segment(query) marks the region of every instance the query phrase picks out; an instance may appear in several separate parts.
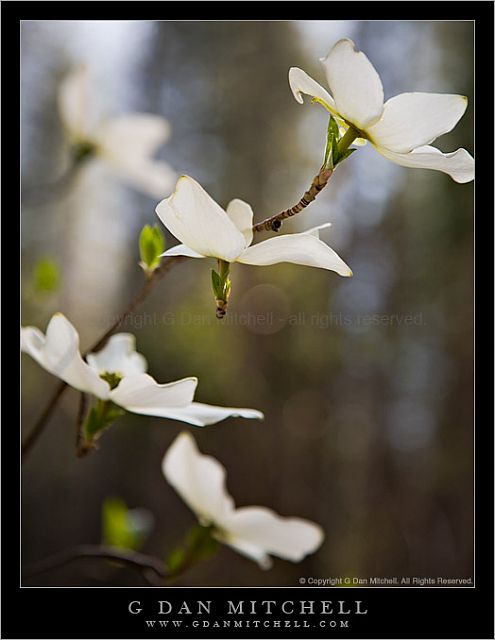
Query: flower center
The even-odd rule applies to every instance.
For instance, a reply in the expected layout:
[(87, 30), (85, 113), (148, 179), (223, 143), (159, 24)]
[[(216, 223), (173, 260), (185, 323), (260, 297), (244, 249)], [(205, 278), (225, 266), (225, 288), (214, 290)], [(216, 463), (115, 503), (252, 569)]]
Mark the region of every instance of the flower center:
[(109, 385), (111, 390), (115, 389), (119, 384), (123, 377), (123, 375), (117, 372), (105, 372), (100, 374), (100, 378), (106, 381)]
[(72, 155), (76, 164), (90, 158), (91, 156), (95, 155), (97, 148), (95, 144), (89, 141), (80, 141), (73, 145), (72, 150)]

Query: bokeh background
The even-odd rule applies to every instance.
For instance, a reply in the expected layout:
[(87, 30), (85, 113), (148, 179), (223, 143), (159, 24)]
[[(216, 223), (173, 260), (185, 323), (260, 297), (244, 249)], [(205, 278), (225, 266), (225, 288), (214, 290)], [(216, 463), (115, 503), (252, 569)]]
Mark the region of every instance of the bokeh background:
[[(297, 585), (299, 576), (423, 576), (470, 577), (473, 559), (473, 426), (472, 422), (473, 185), (459, 185), (440, 172), (406, 169), (388, 163), (368, 145), (344, 163), (312, 206), (283, 226), (286, 233), (332, 221), (322, 236), (352, 267), (355, 277), (346, 280), (331, 272), (286, 264), (264, 268), (233, 265), (233, 293), (226, 320), (215, 320), (209, 265), (193, 259), (175, 267), (123, 328), (136, 334), (138, 349), (148, 357), (150, 373), (160, 382), (198, 375), (197, 400), (214, 404), (255, 407), (266, 412), (264, 423), (232, 419), (203, 430), (172, 421), (126, 415), (102, 437), (100, 449), (81, 461), (74, 453), (78, 393), (68, 390), (22, 473), (22, 558), (26, 565), (72, 545), (100, 542), (103, 501), (112, 495), (154, 514), (154, 527), (142, 551), (164, 558), (194, 522), (194, 516), (163, 478), (160, 467), (163, 454), (181, 429), (191, 429), (202, 451), (220, 459), (228, 469), (228, 487), (238, 506), (265, 505), (284, 515), (305, 517), (322, 524), (327, 536), (321, 549), (299, 565), (279, 560), (268, 573), (224, 546), (216, 558), (185, 573), (176, 584), (188, 586)], [(22, 23), (22, 163), (24, 198), (22, 215), (23, 323), (44, 329), (55, 310), (63, 311), (79, 330), (83, 348), (93, 343), (141, 285), (137, 236), (144, 223), (156, 223), (155, 200), (134, 190), (91, 162), (67, 188), (47, 196), (46, 186), (62, 175), (67, 151), (55, 100), (61, 79), (74, 64), (86, 62), (95, 81), (94, 101), (106, 115), (143, 111), (165, 116), (173, 133), (158, 155), (178, 172), (193, 175), (222, 205), (237, 196), (252, 204), (258, 221), (297, 202), (319, 168), (325, 144), (326, 114), (318, 105), (297, 105), (286, 82), (289, 66), (298, 66), (323, 82), (318, 61), (340, 37), (350, 36), (382, 75), (386, 98), (407, 90), (466, 94), (471, 105), (455, 130), (435, 143), (446, 152), (462, 146), (473, 152), (473, 22), (49, 22)], [(25, 581), (25, 585), (142, 585), (140, 575), (99, 562), (81, 561)], [(58, 382), (25, 355), (22, 360), (23, 435), (28, 432)], [(46, 287), (40, 280), (39, 262), (44, 260), (60, 270)], [(168, 246), (177, 242), (167, 233)]]

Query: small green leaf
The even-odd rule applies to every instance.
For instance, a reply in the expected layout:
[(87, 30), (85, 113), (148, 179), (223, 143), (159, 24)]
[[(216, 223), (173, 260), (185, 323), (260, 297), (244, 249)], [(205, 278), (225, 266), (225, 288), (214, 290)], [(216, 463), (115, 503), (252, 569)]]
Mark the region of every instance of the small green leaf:
[(150, 531), (151, 531), (153, 521), (151, 516), (147, 510), (143, 509), (129, 509), (121, 498), (109, 498), (104, 501), (102, 512), (102, 541), (105, 545), (127, 549), (135, 550), (141, 547)]
[(186, 557), (186, 553), (184, 547), (178, 547), (171, 552), (166, 562), (166, 564), (170, 572), (174, 573), (180, 569)]
[(189, 532), (187, 538), (187, 545), (189, 550), (189, 554), (193, 561), (198, 562), (210, 558), (217, 550), (219, 546), (219, 542), (212, 537), (213, 527), (205, 527), (201, 525), (195, 525)]
[(232, 283), (230, 278), (228, 278), (225, 283), (224, 292), (224, 300), (228, 301), (230, 296)]
[(60, 271), (56, 262), (51, 257), (46, 257), (39, 260), (36, 265), (34, 271), (34, 286), (36, 291), (41, 292), (48, 292), (52, 293), (56, 291), (60, 284)]
[(340, 163), (347, 158), (355, 151), (356, 151), (356, 148), (349, 148), (342, 153), (338, 159), (337, 163), (336, 164)]
[(115, 420), (125, 414), (125, 411), (119, 407), (108, 401), (99, 400), (96, 405), (91, 408), (85, 421), (83, 427), (83, 431), (85, 438), (89, 441), (93, 440), (98, 435), (105, 429), (109, 427)]
[(223, 299), (224, 284), (219, 274), (212, 268), (211, 274), (213, 291), (217, 299)]
[(327, 169), (333, 169), (338, 160), (338, 154), (339, 128), (334, 118), (330, 114), (327, 130), (327, 138), (324, 161), (324, 167)]
[(140, 233), (139, 244), (141, 261), (141, 265), (146, 272), (151, 272), (159, 266), (160, 262), (160, 256), (163, 252), (165, 247), (165, 241), (164, 236), (160, 228), (156, 224), (153, 228), (149, 225), (145, 225)]

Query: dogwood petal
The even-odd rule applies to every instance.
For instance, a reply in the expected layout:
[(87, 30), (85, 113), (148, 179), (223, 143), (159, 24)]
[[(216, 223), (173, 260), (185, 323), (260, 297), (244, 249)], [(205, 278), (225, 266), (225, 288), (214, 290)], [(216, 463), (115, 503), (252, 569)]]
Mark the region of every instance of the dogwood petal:
[(367, 130), (370, 139), (378, 146), (400, 153), (406, 153), (420, 146), (427, 145), (440, 136), (452, 130), (465, 112), (467, 105), (467, 100), (465, 96), (450, 94), (418, 93), (404, 93), (390, 99), (385, 103), (382, 118)]
[(328, 222), (329, 223), (324, 223), (317, 226), (304, 231), (303, 233), (308, 235), (312, 235), (319, 239), (319, 234), (320, 230), (324, 229), (329, 228), (333, 225), (332, 224)]
[(251, 419), (263, 419), (263, 413), (254, 409), (218, 406), (193, 402), (183, 407), (173, 407), (164, 409), (160, 414), (155, 412), (147, 414), (186, 422), (198, 427), (202, 427), (217, 423), (229, 417)]
[(289, 234), (274, 237), (247, 248), (236, 261), (247, 264), (262, 266), (285, 262), (322, 268), (334, 271), (343, 276), (351, 276), (352, 272), (335, 251), (310, 232)]
[(226, 213), (237, 228), (243, 235), (246, 243), (246, 247), (250, 245), (253, 239), (253, 233), (252, 229), (253, 221), (253, 211), (250, 205), (240, 199), (233, 199), (228, 205), (226, 209)]
[(125, 376), (116, 388), (110, 392), (110, 399), (127, 410), (131, 412), (147, 415), (159, 415), (169, 407), (178, 408), (186, 406), (192, 402), (198, 381), (194, 376), (166, 384), (159, 384), (149, 375), (144, 373)]
[(296, 518), (286, 518), (278, 515), (271, 510), (263, 507), (245, 507), (226, 514), (217, 523), (221, 531), (225, 532), (225, 543), (257, 561), (262, 568), (267, 568), (266, 554), (274, 555), (295, 562), (299, 562), (307, 555), (315, 551), (322, 544), (324, 533), (320, 526), (307, 520)]
[(229, 532), (223, 531), (214, 531), (212, 535), (218, 541), (229, 546), (242, 555), (256, 562), (262, 570), (269, 570), (273, 565), (273, 560), (263, 548), (256, 544), (241, 538), (233, 536), (230, 536)]
[(327, 106), (329, 111), (335, 115), (338, 115), (334, 100), (326, 90), (317, 82), (301, 69), (293, 66), (289, 71), (289, 84), (296, 101), (302, 104), (303, 100), (302, 94), (306, 94), (322, 101)]
[(80, 65), (72, 70), (61, 82), (58, 93), (58, 106), (61, 119), (69, 137), (74, 142), (76, 142), (88, 139), (91, 125), (91, 116), (89, 100), (89, 92), (88, 73), (87, 69), (84, 65)]
[(194, 258), (205, 258), (206, 256), (198, 253), (189, 247), (184, 244), (179, 244), (165, 251), (164, 253), (160, 254), (160, 257), (175, 256), (184, 256)]
[(129, 182), (138, 189), (156, 198), (162, 197), (172, 187), (177, 175), (167, 163), (152, 160), (152, 157), (159, 147), (168, 139), (170, 132), (170, 127), (167, 121), (162, 117), (150, 114), (132, 114), (113, 118), (102, 123), (95, 131), (95, 136), (98, 146), (98, 151), (101, 158), (106, 161), (116, 174)]
[(108, 398), (109, 392), (109, 385), (99, 377), (98, 373), (83, 360), (79, 351), (79, 335), (74, 327), (62, 313), (56, 313), (49, 322), (45, 336), (36, 327), (26, 327), (21, 329), (21, 349), (32, 357), (45, 369), (79, 391), (90, 393), (102, 399)]
[(150, 158), (169, 137), (170, 133), (170, 126), (164, 118), (153, 114), (137, 113), (114, 117), (101, 123), (95, 131), (95, 137), (103, 151), (117, 161), (123, 157), (135, 157)]
[(203, 427), (215, 424), (227, 418), (232, 417), (236, 418), (240, 417), (248, 419), (261, 419), (264, 417), (262, 413), (253, 409), (226, 407), (204, 404), (202, 403), (192, 402), (184, 406), (163, 406), (145, 407), (125, 406), (127, 410), (138, 414), (164, 418), (185, 422), (197, 427)]
[(95, 369), (99, 374), (106, 373), (118, 373), (122, 377), (146, 372), (147, 368), (147, 362), (143, 355), (137, 352), (135, 348), (136, 344), (136, 340), (134, 335), (127, 333), (121, 333), (111, 336), (104, 347), (96, 353), (87, 354), (86, 359), (89, 365)]
[(204, 524), (210, 524), (221, 518), (234, 508), (234, 503), (225, 486), (226, 470), (215, 458), (202, 454), (199, 450), (193, 437), (188, 432), (182, 432), (176, 438), (164, 456), (162, 464), (162, 471), (166, 479), (200, 520)]
[(107, 157), (108, 164), (113, 173), (127, 182), (137, 189), (156, 199), (162, 198), (164, 194), (168, 193), (173, 186), (177, 177), (177, 173), (165, 162), (160, 162), (136, 156), (126, 156), (119, 159)]
[(320, 60), (325, 70), (327, 80), (334, 99), (336, 108), (339, 114), (359, 129), (364, 129), (378, 121), (382, 114), (384, 97), (382, 84), (378, 74), (364, 53), (360, 52), (350, 39), (342, 39), (336, 43), (327, 56)]
[(246, 245), (246, 240), (226, 213), (195, 180), (188, 176), (181, 176), (178, 181), (174, 193), (157, 205), (156, 212), (163, 223), (175, 237), (199, 254), (209, 257), (221, 258), (229, 262), (233, 261), (242, 252)]
[(420, 147), (408, 153), (402, 154), (396, 153), (384, 148), (377, 146), (377, 151), (385, 157), (395, 163), (410, 168), (418, 168), (438, 170), (450, 175), (453, 180), (459, 183), (464, 183), (469, 182), (474, 179), (474, 159), (466, 150), (462, 148), (450, 153), (443, 153), (435, 147), (427, 146)]

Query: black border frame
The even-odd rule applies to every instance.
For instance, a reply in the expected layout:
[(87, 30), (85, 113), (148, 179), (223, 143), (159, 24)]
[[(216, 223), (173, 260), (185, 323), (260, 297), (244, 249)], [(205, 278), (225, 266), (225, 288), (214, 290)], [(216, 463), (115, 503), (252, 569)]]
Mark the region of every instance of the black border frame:
[[(3, 638), (55, 638), (220, 637), (222, 632), (216, 629), (145, 629), (143, 616), (131, 616), (127, 608), (130, 601), (139, 599), (147, 610), (158, 600), (181, 601), (213, 600), (216, 611), (223, 614), (225, 600), (360, 600), (368, 615), (353, 616), (349, 629), (290, 628), (286, 629), (238, 629), (226, 632), (241, 637), (451, 638), (493, 638), (493, 431), (489, 420), (478, 420), (476, 456), (476, 586), (472, 588), (386, 589), (259, 588), (217, 589), (144, 588), (68, 589), (19, 588), (19, 494), (14, 490), (20, 471), (19, 440), (11, 405), (4, 400), (2, 467), (3, 528), (2, 549)], [(493, 42), (494, 2), (327, 2), (292, 2), (288, 5), (268, 2), (198, 2), (191, 13), (191, 5), (178, 2), (25, 2), (4, 1), (1, 6), (3, 46), (2, 67), (5, 99), (3, 103), (4, 161), (3, 272), (6, 312), (4, 316), (4, 349), (11, 344), (12, 310), (19, 307), (12, 271), (19, 260), (16, 254), (18, 194), (12, 186), (19, 183), (19, 130), (12, 124), (19, 121), (20, 20), (130, 20), (190, 20), (193, 13), (195, 20), (269, 20), (318, 19), (341, 20), (474, 20), (476, 27), (476, 146), (477, 164), (476, 207), (478, 214), (478, 232), (476, 236), (476, 300), (477, 374), (476, 401), (492, 398), (493, 377), (487, 374), (486, 354), (493, 351), (493, 334), (487, 332), (487, 317), (493, 319), (493, 279), (485, 262), (493, 249)], [(15, 378), (11, 367), (17, 356), (5, 357), (4, 382), (11, 383)], [(3, 398), (16, 396), (14, 390)], [(286, 619), (299, 620), (295, 615)]]

